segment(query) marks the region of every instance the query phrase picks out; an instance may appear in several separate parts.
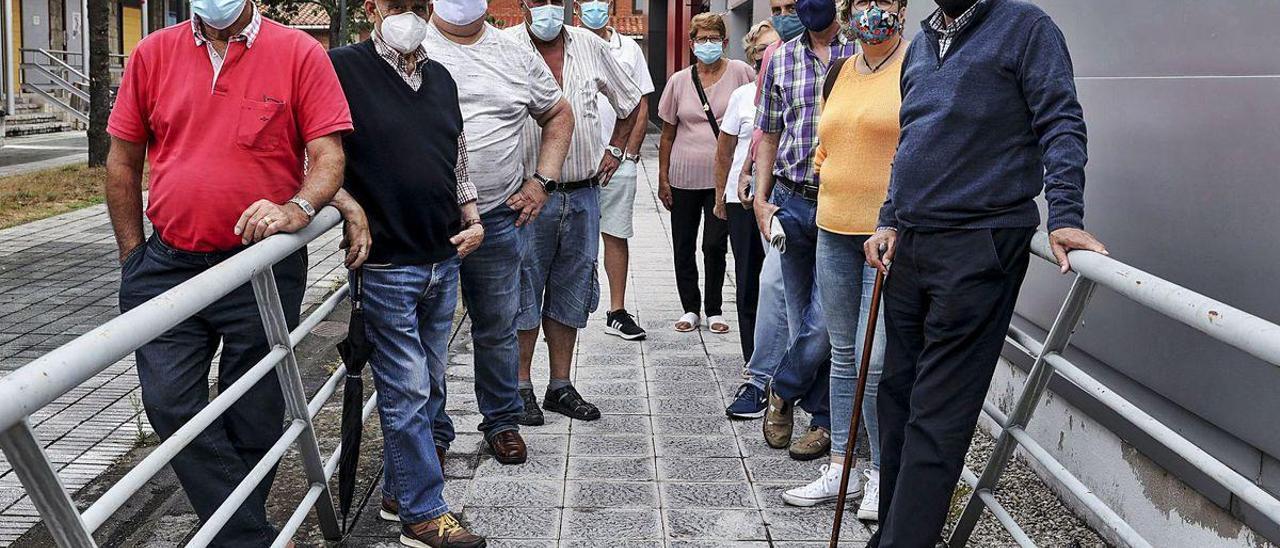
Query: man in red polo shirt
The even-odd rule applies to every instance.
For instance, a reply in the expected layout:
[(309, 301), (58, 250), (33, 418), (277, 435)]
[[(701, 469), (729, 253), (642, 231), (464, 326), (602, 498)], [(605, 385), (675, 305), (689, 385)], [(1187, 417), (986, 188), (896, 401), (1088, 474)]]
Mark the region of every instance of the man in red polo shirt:
[[(106, 196), (122, 264), (120, 307), (125, 312), (191, 278), (271, 234), (301, 230), (340, 187), (344, 163), (341, 135), (353, 129), (348, 105), (325, 50), (307, 35), (262, 18), (254, 6), (244, 0), (193, 0), (193, 20), (151, 34), (139, 44), (130, 57), (107, 129), (112, 136)], [(137, 351), (137, 368), (147, 417), (162, 439), (171, 435), (208, 403), (208, 376), (212, 358), (221, 344), (217, 386), (224, 390), (267, 354), (269, 348), (251, 287), (247, 283)], [(284, 406), (277, 377), (271, 372), (175, 458), (172, 465), (199, 517), (206, 521), (281, 434)], [(268, 546), (277, 533), (267, 521), (264, 504), (272, 482), (269, 476), (231, 519), (213, 543), (219, 546)], [(290, 328), (297, 325), (306, 279), (305, 247), (273, 267)], [(147, 216), (155, 229), (149, 240), (144, 237), (141, 185), (144, 159), (151, 165)], [(304, 174), (304, 151), (310, 162)]]

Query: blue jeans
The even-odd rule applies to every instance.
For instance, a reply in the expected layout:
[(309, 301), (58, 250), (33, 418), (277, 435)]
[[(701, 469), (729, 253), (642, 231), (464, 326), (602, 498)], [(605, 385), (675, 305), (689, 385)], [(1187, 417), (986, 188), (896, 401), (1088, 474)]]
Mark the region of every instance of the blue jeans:
[(785, 352), (791, 336), (786, 313), (786, 303), (781, 264), (781, 254), (770, 246), (766, 246), (765, 257), (760, 274), (759, 291), (754, 337), (756, 346), (747, 366), (749, 378), (747, 382), (763, 390), (772, 379)]
[(830, 428), (829, 397), (830, 346), (824, 312), (818, 294), (818, 285), (816, 281), (816, 250), (817, 246), (816, 201), (808, 200), (780, 184), (772, 192), (771, 202), (780, 208), (776, 216), (787, 236), (786, 252), (781, 255), (781, 263), (791, 340), (774, 376), (772, 384), (774, 392), (785, 400), (798, 402), (801, 408), (812, 414), (811, 426)]
[[(866, 264), (862, 246), (868, 237), (843, 235), (820, 230), (817, 251), (818, 279), (821, 300), (825, 311), (831, 347), (830, 400), (832, 427), (832, 454), (843, 455), (846, 447), (865, 339), (876, 270)], [(875, 334), (862, 405), (862, 419), (869, 436), (872, 467), (878, 469), (880, 460), (878, 419), (876, 411), (877, 388), (883, 368), (886, 336), (882, 310)]]
[(581, 329), (586, 327), (589, 316), (597, 307), (600, 295), (597, 267), (600, 231), (599, 187), (591, 187), (567, 191), (552, 191), (537, 219), (525, 226), (524, 236), (528, 245), (521, 266), (521, 290), (520, 311), (516, 324), (518, 330), (525, 331), (538, 328), (545, 317), (571, 328)]
[(384, 494), (400, 503), (400, 518), (406, 523), (417, 523), (436, 518), (449, 511), (443, 497), (444, 480), (435, 447), (452, 442), (452, 425), (448, 423), (447, 442), (441, 444), (439, 418), (449, 422), (443, 412), (448, 341), (457, 299), (459, 260), (455, 257), (435, 264), (374, 267), (366, 266), (362, 269), (364, 285), (363, 298), (367, 334), (375, 351), (370, 359), (384, 438)]
[[(220, 391), (230, 386), (270, 351), (252, 288), (248, 282), (136, 350), (137, 371), (142, 390), (142, 403), (148, 419), (160, 438), (165, 440), (207, 405), (209, 400), (208, 379), (212, 360), (221, 342), (217, 384)], [(276, 372), (269, 372), (175, 457), (171, 464), (194, 510), (203, 521), (211, 516), (282, 434), (285, 406)], [(153, 234), (148, 242), (125, 258), (118, 301), (124, 313), (194, 277), (235, 254), (227, 253), (191, 253), (171, 248)], [(277, 533), (267, 520), (265, 503), (275, 475), (274, 467), (215, 538), (212, 546), (225, 547), (269, 546)], [(307, 257), (305, 247), (273, 266), (273, 271), (289, 329), (297, 325), (306, 281)]]
[(519, 350), (515, 322), (520, 304), (520, 278), (513, 272), (522, 259), (523, 247), (520, 231), (514, 224), (519, 214), (503, 203), (481, 216), (486, 235), (482, 245), (462, 261), (461, 270), (462, 293), (468, 308), (474, 349), (475, 389), (478, 407), (484, 418), (478, 429), (487, 436), (518, 428), (517, 420), (523, 412), (523, 404), (518, 392), (518, 370)]

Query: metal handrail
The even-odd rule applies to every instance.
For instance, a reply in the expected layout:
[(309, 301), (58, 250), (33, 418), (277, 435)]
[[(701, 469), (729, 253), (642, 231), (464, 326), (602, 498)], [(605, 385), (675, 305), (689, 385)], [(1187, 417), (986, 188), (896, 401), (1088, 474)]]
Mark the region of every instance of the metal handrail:
[[(1021, 446), (1026, 456), (1037, 463), (1083, 506), (1104, 529), (1099, 532), (1112, 544), (1145, 547), (1151, 544), (1038, 443), (1025, 430), (1054, 374), (1068, 380), (1087, 395), (1128, 421), (1268, 519), (1280, 525), (1280, 500), (1079, 368), (1063, 356), (1095, 289), (1100, 286), (1271, 364), (1280, 367), (1280, 326), (1098, 253), (1074, 250), (1069, 257), (1075, 277), (1071, 288), (1043, 343), (1017, 327), (1010, 327), (1007, 341), (1035, 359), (1013, 410), (1007, 417), (989, 401), (982, 410), (998, 427), (996, 446), (980, 477), (961, 478), (974, 489), (947, 543), (953, 547), (965, 546), (985, 506), (1014, 537), (1019, 546), (1035, 546), (995, 498), (993, 493), (1015, 449)], [(1046, 233), (1040, 232), (1032, 240), (1032, 254), (1057, 265)]]
[[(311, 399), (307, 401), (293, 348), (348, 296), (345, 284), (289, 332), (271, 267), (337, 225), (340, 215), (332, 208), (324, 208), (309, 226), (295, 234), (274, 235), (0, 379), (0, 446), (57, 544), (62, 547), (96, 547), (92, 534), (212, 422), (274, 369), (279, 379), (288, 414), (288, 426), (271, 449), (196, 534), (188, 546), (207, 546), (251, 492), (296, 442), (310, 489), (274, 542), (283, 547), (314, 507), (323, 533), (330, 540), (340, 538), (340, 526), (327, 483), (336, 470), (341, 445), (322, 461), (311, 421), (335, 392), (347, 369), (340, 365)], [(108, 489), (84, 513), (79, 512), (30, 428), (29, 416), (245, 283), (251, 283), (272, 350)], [(367, 420), (374, 407), (376, 392), (364, 404), (363, 415)]]
[(72, 66), (55, 56), (51, 50), (36, 48), (23, 48), (20, 52), (27, 53), (39, 53), (79, 78), (83, 82), (78, 82), (86, 85), (90, 82), (88, 76), (83, 73), (78, 69)]

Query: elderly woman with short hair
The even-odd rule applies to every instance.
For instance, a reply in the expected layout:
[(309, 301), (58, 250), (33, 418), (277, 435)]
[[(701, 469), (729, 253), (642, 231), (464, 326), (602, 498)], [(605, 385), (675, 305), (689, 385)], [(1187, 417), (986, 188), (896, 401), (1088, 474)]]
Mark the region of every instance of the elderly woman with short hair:
[[(727, 320), (722, 316), (722, 289), (725, 275), (728, 234), (728, 224), (713, 213), (717, 201), (714, 163), (720, 120), (726, 111), (730, 96), (738, 87), (754, 80), (755, 71), (744, 62), (724, 58), (724, 48), (728, 43), (725, 23), (719, 14), (703, 13), (694, 17), (690, 24), (690, 38), (696, 63), (672, 75), (661, 97), (658, 111), (663, 124), (659, 156), (659, 198), (670, 213), (677, 286), (684, 314), (674, 324), (676, 331), (689, 332), (699, 328), (704, 304), (710, 330), (714, 333), (729, 332)], [(699, 273), (696, 262), (696, 248), (700, 223), (703, 227), (703, 257), (705, 272), (705, 304), (698, 286)], [(704, 110), (704, 97), (709, 110)]]

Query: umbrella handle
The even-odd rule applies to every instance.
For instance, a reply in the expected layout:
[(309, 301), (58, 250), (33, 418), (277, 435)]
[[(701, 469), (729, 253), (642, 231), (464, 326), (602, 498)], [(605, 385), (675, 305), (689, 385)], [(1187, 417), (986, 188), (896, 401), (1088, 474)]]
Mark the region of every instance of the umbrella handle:
[(855, 443), (862, 416), (862, 407), (873, 347), (885, 277), (883, 272), (877, 271), (873, 288), (865, 337), (849, 430), (845, 449), (843, 469), (837, 500), (836, 511), (833, 522), (829, 547), (837, 548), (846, 503), (849, 480), (855, 461)]
[(362, 277), (363, 267), (349, 271), (350, 299), (354, 310), (362, 310)]

